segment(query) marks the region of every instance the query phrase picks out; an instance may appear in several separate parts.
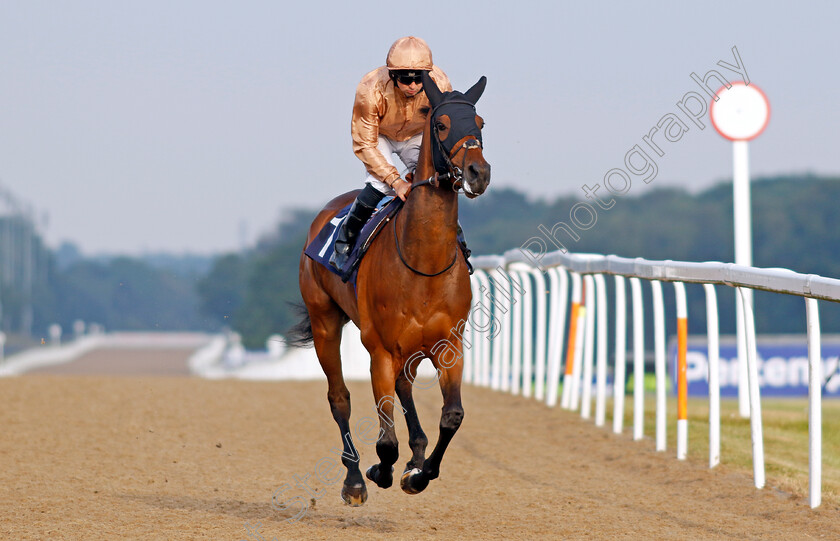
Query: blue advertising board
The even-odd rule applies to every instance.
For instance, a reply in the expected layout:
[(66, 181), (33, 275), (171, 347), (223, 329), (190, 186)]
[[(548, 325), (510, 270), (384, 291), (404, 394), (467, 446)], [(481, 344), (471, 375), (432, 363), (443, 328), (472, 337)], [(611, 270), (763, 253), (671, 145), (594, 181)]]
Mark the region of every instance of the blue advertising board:
[[(807, 342), (805, 336), (764, 337), (758, 336), (757, 342), (759, 384), (762, 396), (791, 397), (804, 397), (808, 395), (808, 378), (809, 372)], [(687, 379), (689, 396), (708, 396), (708, 351), (705, 337), (689, 337), (687, 352)], [(734, 337), (721, 337), (719, 352), (719, 371), (720, 391), (721, 397), (737, 397), (739, 374), (736, 343)], [(823, 397), (840, 397), (840, 376), (838, 366), (840, 355), (840, 341), (824, 339), (821, 346)], [(675, 390), (677, 353), (676, 340), (671, 340), (668, 357)]]

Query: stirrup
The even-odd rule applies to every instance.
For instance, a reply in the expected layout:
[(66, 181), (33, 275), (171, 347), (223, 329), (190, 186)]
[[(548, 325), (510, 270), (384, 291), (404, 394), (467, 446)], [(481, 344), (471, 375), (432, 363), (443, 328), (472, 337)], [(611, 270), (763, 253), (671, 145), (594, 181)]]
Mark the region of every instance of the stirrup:
[(474, 268), (472, 264), (470, 263), (469, 259), (471, 252), (470, 250), (465, 247), (467, 246), (463, 246), (462, 249), (468, 269), (469, 275), (473, 275), (474, 273)]
[(464, 256), (465, 261), (467, 265), (469, 274), (472, 275), (474, 274), (474, 269), (472, 265), (469, 260), (471, 254), (471, 250), (467, 246), (466, 240), (462, 229), (459, 224), (456, 232), (456, 236), (458, 244)]

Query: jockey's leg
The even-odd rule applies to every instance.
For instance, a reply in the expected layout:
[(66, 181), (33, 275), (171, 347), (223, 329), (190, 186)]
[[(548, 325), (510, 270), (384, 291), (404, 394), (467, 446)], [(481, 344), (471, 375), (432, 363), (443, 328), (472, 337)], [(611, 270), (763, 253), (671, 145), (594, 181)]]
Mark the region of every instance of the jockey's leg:
[(419, 157), (420, 147), (422, 140), (422, 133), (414, 136), (403, 142), (394, 142), (393, 145), (394, 151), (406, 167), (405, 171), (403, 173), (404, 179), (406, 174), (415, 170)]
[(330, 259), (330, 264), (337, 269), (343, 269), (355, 245), (359, 233), (364, 225), (373, 213), (377, 205), (385, 195), (368, 183), (355, 200), (347, 216), (340, 227), (335, 244), (335, 250)]
[[(391, 192), (391, 188), (385, 183), (368, 173), (365, 179), (365, 187), (354, 202), (346, 220), (343, 221), (338, 233), (334, 251), (330, 259), (330, 264), (335, 268), (341, 270), (346, 264), (353, 249), (358, 235), (364, 225), (370, 217), (378, 204), (385, 195)], [(394, 165), (392, 155), (395, 151), (394, 142), (386, 137), (380, 135), (378, 139), (379, 143), (377, 147), (389, 164)], [(342, 276), (346, 282), (349, 276)]]

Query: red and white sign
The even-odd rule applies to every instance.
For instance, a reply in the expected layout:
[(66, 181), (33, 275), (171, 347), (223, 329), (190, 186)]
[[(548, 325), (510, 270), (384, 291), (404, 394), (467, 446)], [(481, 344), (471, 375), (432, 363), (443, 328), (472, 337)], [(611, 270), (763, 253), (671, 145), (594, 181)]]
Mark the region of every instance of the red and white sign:
[(717, 93), (720, 99), (711, 103), (710, 110), (711, 123), (721, 136), (733, 141), (750, 141), (762, 133), (768, 124), (770, 113), (769, 103), (764, 93), (753, 83), (748, 85), (741, 81), (733, 82), (730, 88), (722, 87)]

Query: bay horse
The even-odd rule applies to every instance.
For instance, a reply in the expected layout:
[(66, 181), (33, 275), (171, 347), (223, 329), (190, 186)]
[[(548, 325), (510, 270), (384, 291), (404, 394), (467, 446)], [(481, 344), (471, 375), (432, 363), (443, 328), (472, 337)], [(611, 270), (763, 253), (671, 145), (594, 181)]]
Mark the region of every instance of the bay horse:
[[(343, 446), (342, 461), (348, 471), (340, 494), (344, 502), (355, 507), (365, 503), (368, 493), (359, 466), (359, 456), (350, 433), (351, 399), (342, 374), (340, 344), (343, 326), (351, 319), (360, 330), (362, 342), (369, 354), (372, 385), (380, 426), (376, 449), (380, 462), (367, 469), (366, 477), (383, 489), (393, 485), (393, 464), (398, 460), (398, 444), (394, 429), (394, 394), (399, 398), (406, 420), (412, 454), (399, 483), (406, 493), (417, 494), (426, 488), (430, 480), (437, 478), (443, 454), (462, 421), (463, 411), (460, 394), (463, 345), (457, 334), (462, 332), (472, 303), (468, 265), (456, 241), (459, 189), (472, 199), (485, 191), (490, 181), (490, 167), (483, 157), (481, 135), (484, 121), (476, 114), (475, 105), (487, 84), (484, 76), (468, 92), (442, 92), (424, 71), (423, 86), (430, 102), (412, 189), (403, 207), (372, 243), (358, 268), (356, 289), (302, 253), (299, 268), (300, 290), (307, 312), (296, 328), (298, 345), (312, 340), (320, 363), (328, 381), (328, 399), (333, 416), (340, 430)], [(428, 440), (421, 427), (412, 397), (412, 386), (420, 359), (429, 357), (437, 371), (443, 401), (438, 440), (430, 456), (424, 458)], [(355, 199), (359, 189), (334, 198), (320, 211), (309, 229), (307, 246), (336, 214)]]

